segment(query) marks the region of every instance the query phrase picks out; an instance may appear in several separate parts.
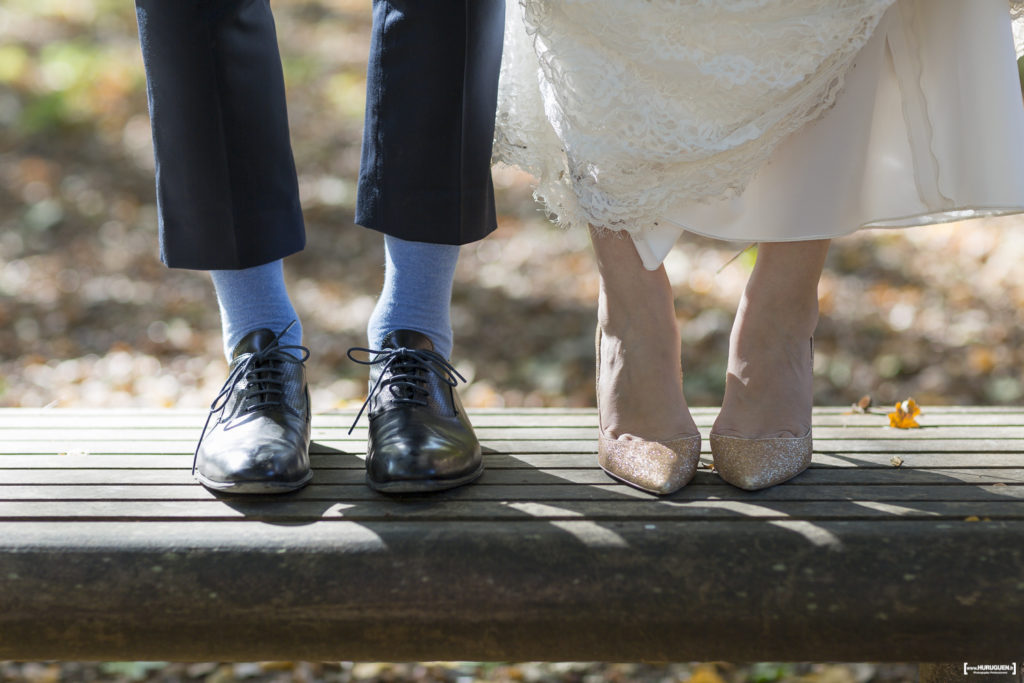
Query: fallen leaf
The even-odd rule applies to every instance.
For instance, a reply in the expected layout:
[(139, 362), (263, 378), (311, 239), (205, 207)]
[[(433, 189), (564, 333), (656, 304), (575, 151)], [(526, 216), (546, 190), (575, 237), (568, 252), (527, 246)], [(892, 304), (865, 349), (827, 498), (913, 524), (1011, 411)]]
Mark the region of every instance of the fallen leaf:
[(689, 679), (689, 683), (725, 683), (725, 680), (718, 673), (716, 669), (713, 665), (703, 665), (697, 667)]
[(976, 522), (981, 521), (979, 517), (975, 515), (972, 515), (965, 518), (964, 521), (969, 522)]
[(901, 457), (897, 455), (893, 455), (890, 460), (890, 464), (894, 467), (899, 467), (904, 463)]
[(957, 601), (966, 606), (970, 606), (975, 604), (977, 600), (980, 596), (980, 591), (975, 591), (970, 594), (965, 596), (955, 596)]
[(873, 401), (870, 395), (863, 395), (856, 403), (852, 404), (852, 408), (858, 413), (863, 414), (868, 413), (873, 403)]
[(895, 404), (895, 411), (888, 414), (890, 421), (890, 426), (899, 429), (919, 428), (920, 426), (915, 419), (921, 412), (919, 405), (911, 398), (899, 403)]

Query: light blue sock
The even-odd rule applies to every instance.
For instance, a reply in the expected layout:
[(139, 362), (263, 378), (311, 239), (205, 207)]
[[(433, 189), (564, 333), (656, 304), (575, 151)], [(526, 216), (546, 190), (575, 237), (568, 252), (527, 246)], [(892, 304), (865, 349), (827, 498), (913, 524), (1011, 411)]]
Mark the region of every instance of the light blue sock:
[(268, 329), (278, 334), (295, 320), (295, 324), (280, 339), (281, 345), (300, 345), (302, 340), (302, 328), (295, 310), (287, 294), (283, 274), (283, 264), (280, 259), (263, 265), (237, 270), (210, 270), (220, 309), (225, 357), (230, 361), (232, 350), (245, 335), (257, 329)]
[(404, 329), (422, 333), (432, 341), (435, 351), (448, 359), (452, 350), (453, 336), (450, 318), (450, 305), (455, 269), (459, 254), (459, 246), (409, 241), (385, 235), (386, 266), (384, 286), (368, 324), (368, 339), (371, 346), (377, 349), (389, 332)]

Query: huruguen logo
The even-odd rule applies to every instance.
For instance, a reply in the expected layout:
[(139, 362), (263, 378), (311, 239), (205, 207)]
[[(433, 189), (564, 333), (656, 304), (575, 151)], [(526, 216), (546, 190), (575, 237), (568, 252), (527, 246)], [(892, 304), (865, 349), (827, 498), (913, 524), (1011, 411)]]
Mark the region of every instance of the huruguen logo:
[(963, 675), (974, 674), (1017, 675), (1017, 662), (1006, 664), (972, 664), (964, 662), (963, 667)]

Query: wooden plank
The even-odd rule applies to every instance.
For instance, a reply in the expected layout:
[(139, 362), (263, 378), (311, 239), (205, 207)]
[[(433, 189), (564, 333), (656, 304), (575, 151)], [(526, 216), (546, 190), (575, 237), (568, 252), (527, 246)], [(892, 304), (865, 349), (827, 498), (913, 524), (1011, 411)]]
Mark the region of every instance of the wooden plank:
[[(50, 408), (12, 407), (3, 408), (0, 416), (14, 417), (43, 416), (58, 414), (74, 416), (98, 416), (126, 414), (154, 418), (170, 415), (206, 416), (207, 410), (198, 408), (149, 408), (141, 407), (119, 408), (93, 408), (70, 406)], [(482, 417), (520, 415), (542, 415), (549, 416), (572, 415), (594, 415), (594, 407), (471, 407), (472, 415)], [(1005, 405), (1001, 406), (927, 405), (921, 407), (926, 414), (978, 415), (995, 414), (1024, 414), (1024, 406)], [(847, 416), (860, 417), (883, 416), (893, 408), (886, 405), (872, 407), (868, 413), (859, 413), (846, 406), (814, 406), (814, 416)], [(317, 414), (355, 417), (361, 402), (353, 401), (350, 406), (334, 410), (318, 410)], [(689, 406), (694, 417), (715, 417), (720, 409), (715, 406)]]
[[(86, 428), (123, 429), (201, 428), (206, 416), (205, 411), (161, 410), (3, 409), (0, 413), (0, 429), (15, 428), (77, 429)], [(470, 409), (470, 415), (477, 428), (505, 427), (522, 429), (535, 426), (556, 427), (598, 427), (595, 409), (513, 409)], [(926, 407), (921, 423), (927, 427), (995, 426), (1024, 426), (1024, 408), (992, 407), (974, 408)], [(839, 408), (817, 408), (814, 413), (814, 427), (887, 427), (889, 423), (886, 413), (850, 414)], [(314, 428), (335, 429), (348, 429), (355, 417), (355, 409), (337, 412), (317, 412), (313, 418)], [(695, 408), (693, 413), (697, 426), (707, 430), (717, 416), (717, 408)]]
[[(919, 470), (890, 467), (886, 469), (836, 468), (811, 468), (788, 483), (794, 486), (823, 485), (877, 485), (881, 486), (920, 484), (957, 485), (994, 484), (1024, 485), (1024, 468), (991, 468), (979, 470), (946, 468)], [(493, 469), (485, 473), (486, 484), (524, 484), (531, 485), (567, 482), (585, 485), (608, 483), (608, 476), (598, 468), (582, 469), (546, 468)], [(725, 483), (717, 474), (705, 469), (697, 472), (694, 483), (705, 484)]]
[[(790, 520), (823, 521), (940, 519), (969, 523), (1024, 519), (1024, 501), (1017, 499), (966, 501), (922, 501), (909, 504), (888, 504), (870, 500), (852, 501), (788, 501), (784, 504), (761, 504), (717, 499), (657, 501), (633, 498), (598, 501), (479, 501), (418, 499), (397, 501), (382, 499), (326, 501), (289, 496), (272, 501), (238, 498), (216, 501), (208, 498), (182, 505), (180, 501), (149, 501), (143, 506), (137, 501), (91, 501), (85, 506), (64, 501), (48, 505), (28, 503), (20, 513), (0, 517), (5, 522), (31, 523), (46, 520), (63, 521), (68, 524), (81, 524), (93, 519), (120, 520), (125, 524), (179, 520), (183, 522), (247, 520), (255, 524), (264, 521), (306, 524), (332, 520), (379, 521), (408, 519), (453, 521), (462, 520), (484, 521), (585, 519), (596, 522), (649, 521), (654, 522), (702, 519), (733, 520)], [(26, 511), (40, 513), (31, 517)], [(18, 512), (12, 505), (7, 511)]]
[[(975, 426), (949, 427), (934, 427), (906, 430), (899, 430), (877, 426), (852, 426), (848, 427), (816, 427), (814, 433), (815, 442), (820, 443), (854, 440), (861, 441), (886, 440), (958, 440), (970, 442), (982, 439), (1017, 440), (1019, 448), (1024, 449), (1024, 426), (1006, 426), (979, 428)], [(2, 429), (5, 441), (17, 443), (45, 442), (117, 443), (124, 442), (194, 442), (201, 433), (201, 426), (187, 428), (89, 428), (63, 429), (7, 427)], [(529, 440), (566, 441), (597, 441), (597, 427), (556, 427), (540, 425), (520, 428), (500, 427), (485, 427), (475, 429), (479, 440), (496, 442)], [(349, 435), (344, 428), (313, 428), (312, 439), (316, 441), (356, 445), (365, 441), (369, 432), (363, 427)], [(704, 429), (704, 439), (708, 438), (708, 430)]]
[[(161, 502), (170, 504), (159, 509), (173, 512), (177, 504), (185, 516), (190, 516), (189, 508), (197, 501), (214, 500), (214, 495), (198, 485), (167, 486), (155, 485), (118, 486), (100, 485), (71, 487), (7, 487), (4, 492), (8, 500), (0, 501), (0, 517), (19, 518), (76, 518), (109, 516), (151, 518), (156, 510), (151, 504)], [(908, 505), (915, 502), (1024, 500), (1024, 486), (937, 485), (931, 484), (874, 486), (870, 485), (789, 485), (750, 493), (716, 481), (689, 485), (666, 500), (673, 501), (700, 501), (712, 499), (758, 504), (782, 504), (794, 502), (859, 500)], [(409, 495), (393, 500), (397, 503), (453, 500), (464, 501), (515, 502), (654, 500), (652, 495), (608, 480), (605, 484), (577, 485), (569, 483), (530, 484), (489, 484), (482, 482), (456, 490), (419, 496)], [(329, 504), (340, 503), (347, 504), (370, 500), (388, 500), (361, 483), (314, 485), (288, 496), (288, 500), (315, 500)], [(217, 502), (228, 505), (252, 500), (247, 497), (224, 497)], [(262, 503), (269, 506), (286, 498), (276, 497)]]
[[(987, 468), (1024, 467), (1024, 452), (969, 453), (900, 451), (898, 454), (902, 462), (899, 469), (958, 468), (967, 468), (982, 469)], [(850, 455), (839, 453), (817, 453), (813, 454), (812, 467), (861, 468), (871, 468), (888, 469), (893, 467), (892, 453), (861, 453)], [(532, 456), (540, 458), (545, 456)]]
[[(920, 470), (891, 467), (887, 469), (847, 468), (811, 468), (794, 481), (791, 485), (846, 484), (902, 485), (915, 484), (1003, 484), (1024, 485), (1024, 468), (988, 468), (982, 469), (940, 468)], [(188, 468), (167, 470), (8, 470), (0, 474), (0, 500), (9, 499), (10, 492), (26, 488), (38, 489), (41, 495), (54, 486), (77, 487), (93, 487), (99, 485), (196, 485)], [(488, 485), (572, 483), (584, 485), (609, 483), (609, 476), (592, 464), (587, 468), (562, 468), (547, 466), (505, 468), (489, 467), (480, 483)], [(314, 484), (343, 484), (362, 483), (365, 475), (363, 468), (315, 470)], [(696, 473), (694, 484), (726, 484), (712, 471), (704, 469)]]
[(0, 658), (184, 660), (235, 659), (388, 660), (459, 659), (490, 660), (656, 660), (762, 659), (767, 652), (779, 660), (968, 660), (1013, 661), (1018, 656), (1024, 568), (1024, 521), (971, 523), (919, 520), (879, 522), (728, 521), (728, 542), (723, 542), (723, 522), (703, 519), (671, 524), (526, 521), (488, 522), (338, 521), (295, 526), (245, 522), (101, 524), (5, 523), (0, 530)]
[[(913, 468), (904, 466), (897, 470), (889, 465), (883, 468), (813, 466), (794, 484), (821, 483), (959, 483), (1024, 483), (1024, 468), (990, 467), (986, 468), (954, 467)], [(177, 466), (162, 468), (84, 468), (80, 467), (0, 469), (0, 485), (30, 485), (41, 486), (57, 484), (82, 485), (109, 484), (194, 484), (190, 470), (191, 458), (174, 456), (173, 461)], [(488, 481), (512, 481), (510, 472), (520, 477), (516, 481), (523, 484), (534, 473), (536, 478), (552, 475), (570, 479), (577, 483), (608, 483), (606, 476), (598, 470), (593, 458), (587, 456), (584, 462), (574, 462), (566, 456), (537, 456), (534, 462), (525, 462), (511, 456), (495, 455), (487, 459)], [(315, 467), (315, 483), (350, 483), (362, 477), (364, 470), (362, 460), (344, 463), (341, 467)], [(696, 482), (704, 482), (715, 476), (706, 467), (697, 472)], [(130, 456), (118, 457), (117, 463), (125, 463), (125, 459), (139, 460)], [(109, 456), (84, 456), (79, 461)], [(32, 456), (24, 458), (25, 464), (31, 464)]]
[[(173, 410), (157, 411), (127, 410), (89, 411), (59, 409), (33, 413), (12, 413), (10, 409), (3, 409), (0, 413), (0, 430), (12, 427), (45, 428), (50, 427), (76, 429), (95, 427), (100, 428), (201, 428), (206, 418), (206, 412)], [(474, 426), (483, 428), (494, 427), (523, 428), (537, 425), (558, 426), (592, 426), (596, 428), (597, 422), (596, 414), (593, 409), (585, 409), (568, 413), (546, 409), (523, 412), (509, 410), (485, 411), (473, 409), (470, 413)], [(313, 417), (313, 428), (349, 429), (355, 419), (356, 410), (339, 412), (316, 412)], [(714, 418), (713, 414), (701, 419), (709, 426)], [(365, 417), (358, 423), (365, 429)]]
[[(838, 453), (902, 453), (908, 451), (1002, 453), (1024, 452), (1024, 441), (1013, 439), (880, 438), (876, 439), (815, 439), (814, 452), (833, 454)], [(51, 439), (43, 441), (5, 441), (0, 444), (0, 452), (15, 455), (40, 454), (151, 454), (190, 453), (195, 447), (194, 440), (158, 441), (64, 441)], [(482, 446), (494, 452), (513, 453), (596, 453), (597, 439), (574, 440), (482, 439)], [(313, 441), (310, 453), (365, 453), (365, 440), (352, 439)], [(707, 441), (703, 447), (708, 450)]]
[[(70, 414), (100, 415), (120, 412), (143, 415), (155, 416), (170, 413), (186, 413), (200, 415), (205, 415), (205, 409), (197, 408), (154, 408), (140, 407), (118, 408), (95, 408), (70, 406), (68, 407), (8, 407), (2, 409), (4, 414), (21, 415), (63, 413)], [(484, 415), (519, 414), (579, 414), (592, 413), (594, 408), (580, 407), (473, 407), (474, 413)], [(1024, 406), (1002, 405), (983, 406), (971, 405), (945, 405), (923, 406), (931, 411), (962, 414), (997, 413), (1024, 413)], [(817, 406), (813, 409), (816, 414), (848, 414), (851, 410), (850, 406)], [(355, 414), (362, 401), (352, 401), (350, 406), (343, 406), (337, 410), (321, 411), (327, 414)], [(714, 406), (691, 406), (691, 411), (695, 414), (716, 415), (719, 409)], [(889, 406), (873, 406), (872, 411), (888, 411)]]
[[(66, 455), (36, 454), (24, 455), (0, 454), (0, 482), (21, 483), (6, 478), (19, 475), (10, 472), (21, 470), (55, 470), (82, 471), (112, 469), (121, 469), (126, 472), (167, 469), (189, 471), (192, 463), (192, 454), (128, 454), (116, 455), (93, 454), (87, 455)], [(964, 468), (975, 469), (1024, 467), (1024, 452), (990, 453), (943, 453), (903, 451), (899, 453), (902, 460), (901, 470), (920, 469)], [(519, 453), (515, 454), (489, 453), (483, 456), (487, 467), (494, 469), (548, 468), (581, 469), (596, 467), (596, 453)], [(811, 468), (830, 468), (893, 469), (891, 453), (862, 453), (854, 455), (815, 453)], [(364, 469), (364, 455), (360, 453), (339, 455), (315, 454), (310, 458), (315, 471), (337, 469)], [(710, 453), (702, 455), (702, 464), (711, 464)]]

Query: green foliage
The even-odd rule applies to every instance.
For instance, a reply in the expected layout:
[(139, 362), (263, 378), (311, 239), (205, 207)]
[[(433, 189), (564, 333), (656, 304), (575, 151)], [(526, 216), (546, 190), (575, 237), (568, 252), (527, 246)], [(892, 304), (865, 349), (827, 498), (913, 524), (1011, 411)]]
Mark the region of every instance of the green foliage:
[(95, 75), (97, 64), (100, 54), (100, 47), (92, 43), (81, 41), (55, 41), (44, 46), (39, 55), (39, 64), (44, 86), (53, 91), (68, 91), (82, 86), (87, 78)]
[(100, 671), (107, 675), (123, 677), (131, 681), (140, 681), (146, 679), (151, 672), (162, 669), (167, 666), (167, 662), (106, 662), (99, 665)]
[(792, 677), (795, 673), (794, 665), (787, 663), (762, 662), (751, 665), (748, 676), (748, 680), (752, 683), (772, 683)]
[(28, 53), (22, 46), (14, 44), (9, 44), (0, 46), (0, 83), (12, 83), (22, 78), (29, 64), (29, 57)]
[(318, 64), (316, 60), (310, 57), (304, 56), (295, 56), (282, 54), (282, 65), (286, 86), (290, 88), (294, 86), (306, 84), (313, 80), (318, 72)]
[(328, 78), (324, 88), (324, 95), (329, 102), (344, 119), (356, 121), (361, 121), (365, 111), (365, 93), (366, 85), (364, 72), (342, 71)]
[(8, 82), (22, 93), (25, 103), (18, 122), (20, 131), (29, 135), (59, 130), (78, 123), (105, 122), (113, 125), (120, 120), (130, 94), (142, 90), (144, 78), (137, 62), (125, 58), (124, 54), (85, 37), (73, 40), (54, 41), (40, 47), (34, 56), (22, 46), (10, 45), (0, 49), (0, 83)]
[(65, 92), (52, 92), (47, 94), (31, 97), (22, 110), (19, 119), (19, 128), (25, 133), (31, 135), (67, 127), (71, 122)]
[(121, 0), (4, 0), (5, 7), (13, 11), (37, 17), (62, 21), (69, 24), (91, 24), (99, 20), (109, 21), (113, 19), (121, 23), (134, 21), (134, 6), (130, 3), (126, 3)]

